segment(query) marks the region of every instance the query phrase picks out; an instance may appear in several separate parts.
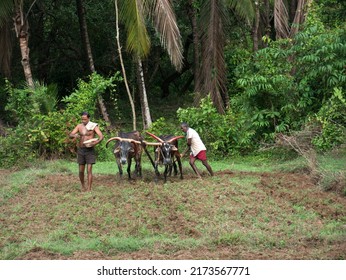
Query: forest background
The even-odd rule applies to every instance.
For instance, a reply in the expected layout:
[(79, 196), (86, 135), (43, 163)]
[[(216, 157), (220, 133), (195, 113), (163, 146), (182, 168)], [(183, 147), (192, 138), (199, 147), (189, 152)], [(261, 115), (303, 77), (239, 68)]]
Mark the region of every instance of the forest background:
[[(99, 122), (107, 139), (119, 131), (133, 130), (150, 131), (156, 134), (180, 134), (179, 122), (186, 121), (201, 134), (212, 157), (216, 159), (228, 155), (244, 155), (265, 147), (294, 144), (292, 139), (299, 140), (295, 150), (307, 145), (318, 152), (344, 147), (346, 122), (346, 22), (346, 2), (341, 0), (261, 0), (255, 1), (207, 0), (170, 1), (166, 0), (129, 1), (2, 0), (0, 4), (0, 130), (0, 167), (9, 167), (40, 158), (67, 158), (74, 154), (75, 143), (67, 139), (67, 135), (80, 120), (80, 112), (89, 111), (93, 121)], [(98, 152), (100, 161), (113, 159), (111, 151), (100, 145)]]
[[(0, 259), (334, 259), (346, 259), (345, 201), (346, 193), (346, 93), (346, 2), (342, 0), (242, 0), (126, 0), (102, 1), (80, 0), (0, 0)], [(180, 134), (180, 121), (186, 121), (199, 132), (208, 149), (208, 156), (216, 176), (204, 176), (198, 183), (187, 159), (183, 159), (184, 180), (171, 176), (166, 184), (156, 179), (147, 157), (143, 156), (143, 178), (136, 180), (119, 179), (111, 148), (102, 143), (96, 146), (98, 160), (93, 170), (93, 192), (81, 193), (75, 154), (76, 143), (68, 139), (68, 134), (80, 121), (81, 111), (88, 111), (108, 140), (120, 131), (139, 130), (147, 138), (145, 130), (157, 134)]]

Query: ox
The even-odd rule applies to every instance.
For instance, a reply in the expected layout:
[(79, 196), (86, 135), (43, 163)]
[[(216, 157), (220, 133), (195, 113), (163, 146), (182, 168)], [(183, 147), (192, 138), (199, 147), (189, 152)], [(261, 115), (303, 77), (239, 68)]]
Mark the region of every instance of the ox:
[(141, 144), (143, 140), (140, 134), (140, 132), (136, 131), (130, 132), (119, 132), (117, 137), (110, 138), (106, 144), (106, 148), (111, 141), (116, 141), (113, 152), (118, 166), (120, 177), (123, 175), (122, 165), (127, 164), (127, 168), (128, 178), (131, 179), (131, 164), (133, 157), (135, 161), (135, 171), (137, 176), (140, 177), (142, 176), (141, 166), (141, 162), (142, 148)]
[(159, 176), (158, 166), (161, 162), (165, 167), (164, 174), (164, 182), (168, 181), (167, 180), (167, 175), (171, 175), (172, 167), (174, 168), (174, 175), (177, 175), (177, 169), (176, 160), (178, 163), (180, 174), (180, 178), (183, 179), (182, 166), (180, 158), (180, 154), (178, 150), (178, 139), (182, 138), (185, 136), (163, 135), (159, 137), (151, 133), (147, 132), (146, 133), (158, 141), (160, 143), (151, 143), (145, 142), (146, 145), (156, 146), (155, 153), (155, 158), (154, 167), (156, 175)]

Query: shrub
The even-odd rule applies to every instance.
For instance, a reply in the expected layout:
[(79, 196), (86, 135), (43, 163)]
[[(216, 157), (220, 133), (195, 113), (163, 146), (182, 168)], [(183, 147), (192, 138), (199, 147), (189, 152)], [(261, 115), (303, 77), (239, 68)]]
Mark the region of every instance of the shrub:
[(253, 131), (248, 129), (248, 121), (240, 115), (235, 115), (230, 109), (223, 115), (219, 114), (213, 105), (210, 96), (206, 98), (202, 99), (199, 108), (194, 107), (185, 109), (179, 108), (177, 112), (178, 118), (180, 122), (186, 122), (199, 133), (206, 146), (217, 156), (222, 156), (226, 154), (233, 154), (246, 151), (250, 149), (252, 145), (251, 139), (253, 135)]
[[(79, 122), (79, 116), (82, 111), (87, 111), (94, 117), (94, 121), (99, 123), (100, 127), (106, 127), (106, 122), (96, 119), (96, 106), (99, 95), (109, 88), (113, 91), (115, 86), (114, 82), (119, 79), (117, 74), (110, 78), (105, 78), (95, 73), (90, 76), (90, 81), (78, 81), (79, 88), (63, 100), (66, 104), (66, 110), (56, 111), (56, 98), (57, 94), (55, 86), (47, 86), (36, 83), (34, 89), (26, 87), (22, 89), (13, 87), (8, 81), (6, 87), (9, 97), (6, 109), (11, 113), (14, 123), (17, 124), (16, 128), (8, 130), (6, 138), (0, 138), (0, 143), (2, 148), (0, 155), (2, 158), (1, 166), (10, 166), (16, 164), (21, 161), (29, 160), (36, 157), (53, 158), (74, 154), (76, 146), (75, 139), (69, 140), (68, 135)], [(96, 147), (101, 160), (108, 159), (111, 155), (101, 144)]]
[(318, 149), (323, 151), (331, 149), (337, 146), (346, 142), (346, 98), (341, 89), (335, 88), (332, 96), (322, 107), (316, 115), (314, 119), (317, 123), (319, 123), (322, 129), (321, 135), (318, 136), (313, 139), (313, 143)]

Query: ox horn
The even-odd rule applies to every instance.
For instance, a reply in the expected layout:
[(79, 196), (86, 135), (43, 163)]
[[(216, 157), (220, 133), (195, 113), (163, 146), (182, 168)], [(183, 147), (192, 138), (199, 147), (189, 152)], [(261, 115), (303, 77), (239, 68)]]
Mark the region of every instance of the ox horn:
[(122, 138), (118, 137), (119, 139), (119, 141), (128, 142), (132, 143), (130, 142), (132, 142), (136, 144), (141, 144), (141, 142), (130, 138)]
[(159, 143), (156, 143), (143, 141), (143, 143), (149, 146), (160, 146), (163, 144)]
[(153, 134), (149, 132), (146, 132), (146, 133), (161, 143), (164, 143), (164, 141), (160, 138)]
[(166, 142), (170, 143), (174, 141), (175, 140), (180, 139), (185, 137), (183, 136), (176, 136), (174, 137), (168, 141)]
[(130, 143), (131, 142), (137, 144), (141, 144), (141, 142), (136, 140), (131, 139)]
[(108, 146), (109, 142), (117, 140), (118, 141), (122, 141), (122, 138), (118, 137), (113, 137), (109, 139), (106, 143), (106, 148)]

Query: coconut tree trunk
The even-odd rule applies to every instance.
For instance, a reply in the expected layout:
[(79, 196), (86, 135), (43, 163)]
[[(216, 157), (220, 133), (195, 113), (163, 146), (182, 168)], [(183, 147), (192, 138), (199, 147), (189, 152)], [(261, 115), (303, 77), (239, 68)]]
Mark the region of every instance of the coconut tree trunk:
[[(76, 0), (77, 10), (79, 22), (81, 38), (82, 40), (84, 54), (86, 59), (88, 68), (91, 73), (95, 73), (95, 69), (91, 47), (88, 32), (86, 18), (86, 11), (84, 5), (84, 1), (82, 0)], [(111, 123), (104, 101), (101, 95), (99, 93), (98, 98), (98, 104), (103, 118), (107, 123)]]
[(122, 72), (126, 89), (129, 99), (130, 105), (131, 105), (133, 120), (133, 130), (136, 130), (136, 116), (134, 102), (132, 97), (131, 94), (127, 80), (126, 72), (125, 69), (122, 56), (120, 40), (119, 35), (119, 20), (118, 1), (116, 0), (114, 1), (115, 5), (116, 25), (116, 40), (118, 48), (118, 52), (121, 65)]
[(144, 130), (148, 129), (152, 125), (152, 121), (150, 111), (148, 100), (147, 96), (145, 83), (143, 69), (142, 62), (140, 58), (138, 58), (137, 61), (137, 75), (138, 79), (139, 91), (141, 106), (143, 122), (143, 128)]
[(28, 34), (29, 27), (28, 22), (23, 12), (23, 2), (22, 0), (19, 0), (15, 1), (15, 8), (14, 25), (16, 33), (17, 38), (19, 39), (19, 43), (21, 52), (22, 60), (22, 64), (24, 72), (25, 78), (29, 87), (33, 89), (34, 85), (31, 68), (30, 66), (29, 49), (28, 40), (29, 42), (29, 32)]
[[(271, 31), (270, 16), (270, 4), (269, 0), (264, 0), (265, 12), (265, 17), (264, 15), (265, 21), (265, 36), (268, 38), (270, 38)], [(264, 42), (264, 45), (267, 46), (267, 42), (268, 41)]]
[(254, 52), (258, 51), (258, 34), (259, 26), (260, 16), (259, 3), (257, 0), (255, 3), (255, 19), (253, 29), (253, 48)]
[(198, 29), (196, 11), (193, 4), (194, 0), (189, 0), (188, 3), (187, 7), (188, 11), (188, 15), (191, 23), (192, 28), (193, 44), (193, 55), (194, 59), (193, 66), (194, 86), (194, 91), (195, 93), (200, 91), (201, 89), (201, 85), (199, 71), (200, 67), (199, 59), (200, 55), (199, 44), (199, 33)]

